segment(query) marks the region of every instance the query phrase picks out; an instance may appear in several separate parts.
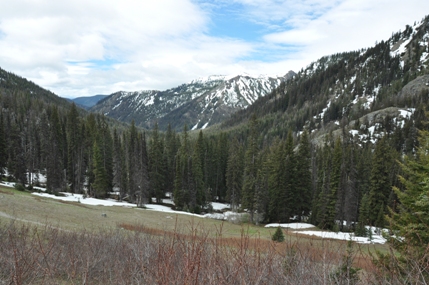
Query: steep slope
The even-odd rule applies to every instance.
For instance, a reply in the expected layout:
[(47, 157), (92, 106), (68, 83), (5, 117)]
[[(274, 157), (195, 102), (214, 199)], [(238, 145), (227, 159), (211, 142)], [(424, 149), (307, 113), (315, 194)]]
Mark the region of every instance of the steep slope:
[[(69, 100), (58, 96), (52, 92), (43, 88), (36, 84), (20, 76), (4, 70), (0, 68), (0, 114), (2, 114), (6, 117), (10, 116), (12, 118), (23, 116), (28, 121), (35, 120), (33, 121), (39, 122), (43, 113), (48, 113), (55, 109), (61, 114), (65, 114), (72, 108), (72, 102)], [(105, 121), (110, 125), (108, 126), (113, 126), (120, 130), (124, 130), (127, 126), (123, 123), (107, 117)], [(87, 116), (90, 113), (78, 105), (77, 111), (81, 117)]]
[(102, 100), (98, 104), (91, 108), (91, 111), (98, 112), (125, 122), (135, 121), (136, 125), (149, 128), (157, 121), (161, 129), (165, 129), (169, 123), (176, 129), (181, 130), (186, 123), (192, 129), (203, 128), (221, 121), (235, 111), (245, 108), (277, 87), (283, 82), (295, 75), (292, 71), (283, 76), (277, 77), (264, 77), (236, 76), (232, 77), (220, 76), (212, 76), (195, 80), (187, 84), (183, 84), (177, 87), (163, 91), (150, 90), (137, 92), (117, 92)]
[(26, 79), (10, 72), (4, 70), (0, 68), (0, 95), (6, 100), (19, 100), (23, 96), (29, 100), (37, 99), (45, 103), (51, 104), (55, 104), (60, 107), (68, 108), (72, 105), (65, 99), (59, 97), (50, 91), (45, 89)]
[[(427, 76), (429, 72), (429, 16), (413, 27), (408, 26), (401, 32), (394, 33), (390, 39), (378, 43), (373, 47), (352, 52), (341, 53), (321, 58), (300, 71), (294, 78), (278, 88), (268, 95), (258, 100), (246, 109), (239, 111), (221, 125), (225, 128), (238, 128), (241, 124), (246, 123), (252, 114), (256, 114), (262, 122), (260, 131), (266, 136), (271, 137), (278, 135), (284, 137), (289, 129), (299, 133), (305, 127), (312, 132), (313, 136), (326, 134), (336, 129), (347, 127), (351, 133), (358, 135), (362, 132), (373, 127), (376, 132), (384, 133), (386, 122), (380, 125), (375, 126), (380, 120), (370, 120), (371, 125), (366, 123), (365, 116), (370, 113), (374, 113), (374, 117), (386, 117), (375, 115), (377, 112), (390, 114), (387, 119), (395, 120), (398, 126), (403, 125), (400, 114), (407, 111), (409, 115), (415, 110), (421, 108), (427, 104), (427, 98), (429, 82)], [(388, 108), (396, 108), (395, 113), (387, 112)]]

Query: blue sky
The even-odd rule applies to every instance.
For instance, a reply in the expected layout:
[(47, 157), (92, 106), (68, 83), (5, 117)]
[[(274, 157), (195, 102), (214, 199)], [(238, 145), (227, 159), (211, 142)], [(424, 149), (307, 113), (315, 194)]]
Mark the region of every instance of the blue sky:
[(164, 0), (153, 1), (117, 0), (67, 0), (63, 1), (45, 0), (32, 1), (24, 0), (0, 1), (0, 67), (31, 80), (63, 97), (75, 97), (108, 94), (121, 90), (132, 91), (153, 89), (164, 90), (203, 76), (224, 74), (280, 75), (292, 70), (297, 71), (324, 55), (373, 46), (376, 41), (388, 39), (392, 33), (421, 20), (429, 11), (429, 1), (419, 0), (400, 1), (396, 0), (334, 0), (330, 1), (314, 0), (293, 1), (289, 0)]

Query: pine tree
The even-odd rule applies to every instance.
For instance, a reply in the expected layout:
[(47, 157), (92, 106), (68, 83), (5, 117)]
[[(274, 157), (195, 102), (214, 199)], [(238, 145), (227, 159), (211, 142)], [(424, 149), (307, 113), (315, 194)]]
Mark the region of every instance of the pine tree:
[(276, 242), (282, 242), (286, 239), (285, 238), (282, 228), (281, 230), (281, 227), (277, 227), (276, 231), (275, 232), (272, 237), (272, 240)]
[(386, 212), (385, 206), (387, 206), (389, 197), (392, 190), (391, 175), (393, 160), (392, 154), (392, 150), (389, 146), (387, 142), (387, 137), (383, 137), (382, 139), (377, 142), (375, 149), (372, 169), (370, 179), (370, 206), (371, 208), (370, 225), (374, 226), (380, 211)]
[[(419, 145), (416, 158), (407, 157), (401, 167), (404, 174), (400, 176), (400, 181), (405, 187), (405, 191), (401, 191), (397, 186), (393, 188), (400, 202), (398, 213), (390, 209), (391, 217), (386, 218), (397, 237), (395, 241), (394, 246), (404, 255), (412, 258), (417, 261), (429, 262), (427, 245), (429, 244), (429, 217), (427, 214), (429, 210), (429, 131), (421, 131), (419, 135)], [(424, 257), (424, 260), (420, 259)]]
[(367, 231), (365, 226), (369, 224), (370, 214), (370, 207), (369, 194), (364, 194), (361, 201), (359, 211), (359, 217), (357, 226), (355, 230), (356, 235), (359, 236), (367, 236)]
[(194, 208), (194, 212), (199, 213), (203, 208), (207, 208), (209, 201), (207, 200), (205, 188), (204, 177), (204, 166), (205, 158), (204, 160), (205, 149), (203, 133), (200, 129), (199, 135), (194, 148), (192, 156), (192, 162), (193, 160), (192, 169), (192, 174), (195, 186), (196, 201), (196, 205)]
[(405, 192), (397, 187), (393, 188), (399, 200), (399, 204), (397, 212), (390, 208), (390, 216), (386, 216), (388, 224), (390, 225), (394, 235), (390, 238), (389, 242), (393, 248), (394, 255), (378, 253), (379, 264), (390, 270), (396, 274), (401, 274), (403, 278), (401, 281), (405, 284), (426, 284), (429, 279), (429, 275), (427, 268), (429, 261), (429, 218), (428, 214), (429, 210), (429, 131), (421, 131), (419, 135), (419, 146), (416, 157), (406, 157), (404, 163), (400, 164), (404, 174), (400, 176), (400, 180), (405, 188)]
[(5, 135), (4, 126), (3, 113), (0, 113), (0, 181), (4, 173), (4, 169), (6, 166), (7, 159), (6, 146), (6, 139)]
[(107, 192), (111, 192), (113, 187), (113, 141), (112, 137), (111, 132), (104, 116), (103, 115), (99, 123), (100, 137), (99, 146), (102, 153), (103, 162), (103, 166), (106, 172)]
[(216, 158), (216, 178), (214, 187), (213, 191), (215, 196), (217, 196), (219, 201), (224, 201), (226, 196), (226, 172), (228, 157), (228, 138), (225, 133), (221, 133), (218, 138), (215, 152)]
[(68, 156), (67, 163), (68, 161), (67, 170), (67, 176), (70, 187), (70, 191), (73, 193), (82, 193), (83, 189), (84, 177), (84, 167), (83, 146), (82, 142), (83, 138), (83, 134), (81, 132), (79, 117), (75, 104), (73, 103), (67, 117), (67, 131), (66, 129), (67, 137), (67, 148), (68, 146), (67, 155)]
[(346, 175), (343, 175), (343, 180), (342, 184), (344, 189), (341, 199), (342, 200), (343, 208), (341, 212), (342, 214), (340, 218), (345, 220), (349, 229), (353, 223), (358, 221), (359, 203), (358, 179), (357, 160), (357, 149), (351, 144), (347, 146), (345, 153), (348, 154), (346, 159), (347, 167), (347, 171)]
[(315, 224), (324, 229), (326, 226), (328, 214), (328, 202), (331, 195), (330, 182), (330, 178), (332, 166), (332, 149), (327, 140), (324, 145), (321, 149), (318, 150), (317, 157), (317, 172), (316, 191), (315, 195), (313, 199), (312, 211), (310, 221)]
[(48, 191), (55, 193), (57, 193), (65, 189), (63, 158), (62, 155), (62, 136), (61, 125), (59, 116), (57, 108), (53, 107), (53, 108), (47, 110), (48, 116), (42, 116), (43, 125), (43, 129), (46, 129), (43, 144), (43, 151), (46, 158), (46, 164), (47, 186)]
[(302, 195), (297, 190), (297, 181), (300, 177), (297, 177), (297, 164), (296, 155), (294, 151), (294, 143), (291, 129), (290, 131), (289, 129), (284, 148), (284, 160), (283, 164), (284, 174), (283, 182), (284, 188), (281, 192), (281, 194), (279, 197), (281, 203), (280, 208), (281, 209), (280, 214), (279, 221), (283, 221), (288, 222), (290, 218), (295, 216), (300, 216), (298, 201), (299, 201), (299, 195)]
[(136, 196), (139, 190), (138, 185), (137, 173), (139, 157), (138, 152), (138, 134), (135, 125), (134, 121), (132, 121), (130, 128), (127, 135), (127, 165), (128, 179), (127, 183), (128, 187), (128, 194), (130, 201), (135, 202), (136, 200)]
[(149, 193), (150, 189), (148, 161), (147, 145), (146, 144), (145, 133), (139, 134), (138, 141), (138, 159), (137, 168), (138, 166), (137, 173), (137, 186), (138, 190), (136, 194), (137, 206), (139, 207), (143, 207), (143, 205), (149, 203), (151, 198)]
[(326, 208), (326, 217), (324, 223), (324, 228), (333, 230), (335, 226), (335, 221), (337, 213), (337, 199), (338, 199), (337, 195), (340, 187), (341, 187), (340, 180), (341, 176), (342, 158), (342, 153), (341, 142), (339, 138), (336, 141), (333, 154), (332, 163), (332, 168), (330, 178), (330, 191), (328, 197)]
[(243, 175), (243, 165), (242, 148), (237, 138), (234, 138), (230, 145), (228, 159), (226, 175), (227, 189), (227, 201), (231, 204), (231, 208), (233, 211), (237, 211), (239, 204), (241, 196), (242, 183)]
[(269, 210), (269, 201), (270, 197), (269, 196), (268, 185), (269, 169), (269, 165), (266, 161), (266, 156), (265, 152), (261, 152), (259, 159), (259, 164), (257, 172), (255, 190), (255, 211), (256, 219), (253, 219), (257, 225), (262, 221), (267, 220), (266, 215)]
[(121, 201), (125, 196), (127, 192), (127, 182), (126, 184), (127, 176), (126, 165), (124, 149), (123, 145), (119, 136), (116, 129), (114, 129), (113, 136), (113, 191), (119, 191), (119, 200)]
[(253, 223), (254, 221), (254, 214), (256, 206), (255, 196), (256, 190), (256, 186), (258, 166), (258, 156), (259, 150), (257, 140), (257, 120), (255, 115), (253, 115), (249, 124), (249, 129), (248, 144), (247, 149), (245, 154), (244, 167), (243, 185), (242, 194), (242, 207), (247, 210), (250, 214), (250, 222)]
[(267, 220), (271, 222), (286, 222), (289, 220), (290, 212), (290, 207), (288, 193), (290, 190), (287, 184), (288, 178), (290, 177), (290, 173), (286, 172), (286, 165), (287, 161), (285, 151), (285, 141), (279, 141), (274, 143), (270, 150), (267, 160), (269, 171), (268, 185), (269, 193), (269, 198), (267, 216)]
[(150, 163), (149, 174), (151, 186), (152, 194), (156, 199), (156, 203), (161, 203), (164, 196), (165, 196), (166, 178), (165, 168), (166, 168), (164, 156), (164, 145), (159, 135), (158, 127), (158, 123), (155, 123), (150, 142)]
[(8, 170), (15, 178), (20, 184), (25, 185), (27, 181), (26, 173), (26, 169), (25, 152), (23, 138), (23, 133), (19, 130), (18, 125), (14, 125), (12, 129), (10, 136), (10, 142), (11, 144), (9, 148), (10, 160), (11, 163), (8, 166)]
[(108, 178), (106, 169), (104, 165), (103, 157), (102, 152), (98, 145), (96, 140), (93, 147), (93, 156), (94, 154), (93, 160), (94, 178), (94, 182), (92, 185), (93, 193), (96, 198), (106, 198), (108, 192), (109, 186)]
[(176, 172), (174, 194), (174, 201), (176, 208), (181, 210), (189, 207), (190, 196), (189, 190), (194, 186), (189, 184), (193, 182), (189, 178), (191, 177), (190, 160), (190, 145), (187, 125), (185, 125), (182, 135), (182, 143), (177, 155), (176, 162)]
[(176, 156), (179, 146), (177, 142), (176, 134), (169, 123), (165, 136), (165, 142), (164, 146), (165, 148), (164, 152), (166, 160), (165, 171), (166, 178), (165, 179), (165, 192), (173, 193), (174, 189), (175, 169), (176, 160)]
[(305, 131), (302, 133), (297, 155), (296, 162), (296, 178), (297, 176), (295, 191), (297, 194), (296, 204), (298, 209), (297, 214), (301, 221), (301, 215), (308, 216), (311, 210), (310, 203), (312, 195), (312, 187), (310, 167), (311, 167), (311, 148), (307, 130), (303, 130)]

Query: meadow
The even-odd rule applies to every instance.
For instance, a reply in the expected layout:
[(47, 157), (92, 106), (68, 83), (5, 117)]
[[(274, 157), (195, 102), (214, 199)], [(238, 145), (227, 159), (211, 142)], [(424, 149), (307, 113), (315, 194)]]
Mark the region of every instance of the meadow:
[(388, 283), (383, 283), (385, 276), (373, 263), (375, 250), (387, 252), (388, 245), (362, 245), (351, 242), (317, 238), (283, 230), (285, 241), (281, 243), (270, 240), (275, 229), (243, 223), (237, 224), (187, 215), (167, 213), (138, 208), (88, 205), (75, 202), (67, 202), (41, 197), (6, 187), (0, 187), (0, 284), (396, 284), (394, 278)]

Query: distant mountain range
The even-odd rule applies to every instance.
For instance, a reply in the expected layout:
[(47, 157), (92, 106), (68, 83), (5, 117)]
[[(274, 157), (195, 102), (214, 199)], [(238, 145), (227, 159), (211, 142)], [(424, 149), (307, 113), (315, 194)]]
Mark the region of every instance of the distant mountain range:
[(97, 112), (124, 122), (130, 122), (134, 120), (136, 125), (147, 128), (152, 128), (156, 121), (161, 129), (166, 129), (168, 125), (177, 130), (182, 130), (185, 124), (191, 129), (203, 129), (209, 126), (223, 121), (236, 111), (246, 108), (257, 100), (270, 92), (295, 75), (294, 71), (289, 71), (286, 75), (273, 77), (267, 76), (252, 77), (247, 75), (227, 76), (211, 76), (194, 80), (188, 83), (163, 91), (151, 90), (131, 92), (117, 92), (101, 100), (89, 110)]
[(80, 97), (72, 99), (68, 99), (71, 101), (76, 103), (75, 104), (80, 106), (86, 109), (88, 109), (95, 105), (96, 104), (101, 100), (108, 96), (109, 95), (93, 95), (95, 96), (85, 97)]

